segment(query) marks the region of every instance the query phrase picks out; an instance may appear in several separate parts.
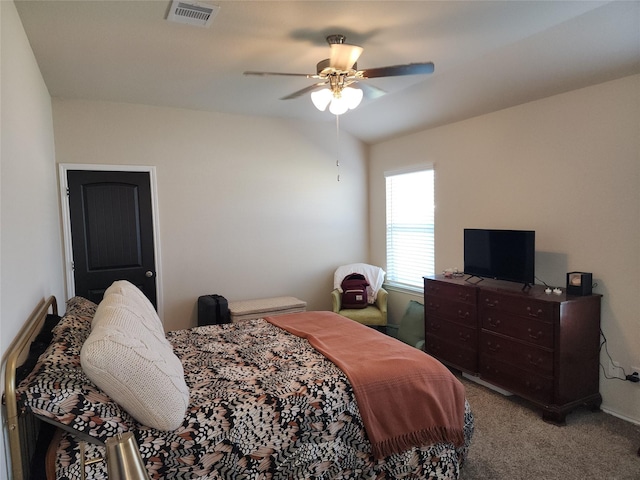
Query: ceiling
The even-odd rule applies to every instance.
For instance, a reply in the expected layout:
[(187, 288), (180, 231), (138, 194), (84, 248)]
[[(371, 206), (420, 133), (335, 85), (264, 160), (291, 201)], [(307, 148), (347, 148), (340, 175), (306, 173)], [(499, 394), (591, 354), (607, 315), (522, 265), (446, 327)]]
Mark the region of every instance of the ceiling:
[(640, 73), (640, 1), (340, 1), (275, 1), (209, 0), (221, 8), (209, 29), (166, 21), (172, 0), (128, 1), (74, 0), (14, 1), (49, 91), (53, 97), (123, 102), (319, 122), (336, 122), (332, 114), (315, 110), (308, 95), (290, 100), (279, 99), (315, 82), (303, 77), (243, 76), (245, 70), (315, 74), (316, 63), (328, 57), (327, 34), (346, 34), (347, 42), (365, 47), (358, 63), (359, 69), (431, 61), (436, 65), (434, 74), (366, 80), (388, 93), (376, 99), (365, 99), (358, 108), (340, 117), (340, 127), (365, 142), (374, 143), (407, 133), (456, 121), (631, 74)]

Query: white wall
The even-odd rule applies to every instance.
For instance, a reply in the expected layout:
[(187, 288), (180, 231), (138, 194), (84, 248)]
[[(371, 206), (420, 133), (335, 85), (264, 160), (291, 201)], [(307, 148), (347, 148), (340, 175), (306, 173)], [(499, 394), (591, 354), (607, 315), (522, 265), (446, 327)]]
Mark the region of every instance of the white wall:
[[(436, 193), (436, 272), (451, 267), (463, 268), (463, 231), (464, 227), (530, 229), (536, 230), (536, 276), (548, 284), (564, 287), (566, 271), (591, 271), (598, 285), (594, 291), (603, 294), (602, 325), (611, 355), (625, 367), (640, 366), (640, 338), (638, 298), (640, 290), (640, 175), (640, 76), (632, 76), (392, 140), (371, 147), (370, 185), (371, 262), (385, 265), (384, 218), (374, 212), (384, 211), (384, 171), (427, 161), (435, 163)], [(640, 384), (604, 379), (601, 373), (600, 389), (604, 398), (603, 408), (640, 423)]]
[[(63, 296), (64, 286), (61, 257), (62, 252), (58, 209), (51, 102), (13, 2), (4, 1), (0, 3), (1, 33), (1, 61), (0, 78), (1, 90), (0, 217), (0, 340), (3, 364), (6, 350), (38, 302), (52, 294), (61, 302), (60, 309), (64, 310)], [(1, 454), (0, 478), (8, 478), (8, 457), (3, 407)], [(4, 390), (4, 370), (2, 376), (2, 390)]]
[(57, 161), (63, 163), (155, 165), (158, 184), (161, 262), (165, 329), (170, 330), (189, 327), (196, 324), (196, 303), (198, 295), (217, 293), (231, 300), (291, 295), (307, 301), (309, 309), (329, 309), (333, 272), (340, 264), (367, 260), (368, 255), (367, 178), (364, 146), (344, 133), (340, 135), (340, 182), (337, 181), (335, 125), (329, 124), (307, 124), (279, 120), (124, 104), (54, 100), (53, 107)]

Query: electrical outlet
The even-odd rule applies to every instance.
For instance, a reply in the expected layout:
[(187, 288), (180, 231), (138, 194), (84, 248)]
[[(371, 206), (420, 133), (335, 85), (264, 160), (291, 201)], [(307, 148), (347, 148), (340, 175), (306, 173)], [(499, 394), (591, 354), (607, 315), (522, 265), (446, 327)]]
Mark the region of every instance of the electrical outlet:
[(640, 369), (636, 368), (638, 367), (631, 367), (631, 373), (626, 376), (627, 380), (632, 382), (638, 384), (640, 383)]

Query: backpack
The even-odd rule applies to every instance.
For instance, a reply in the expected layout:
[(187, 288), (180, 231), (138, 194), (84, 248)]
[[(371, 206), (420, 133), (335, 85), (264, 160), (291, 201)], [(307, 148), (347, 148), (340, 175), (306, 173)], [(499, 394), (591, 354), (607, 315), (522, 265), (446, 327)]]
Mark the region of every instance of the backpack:
[(345, 276), (341, 284), (342, 292), (342, 308), (353, 309), (359, 309), (366, 308), (368, 304), (367, 287), (369, 285), (365, 278), (362, 274), (355, 273)]

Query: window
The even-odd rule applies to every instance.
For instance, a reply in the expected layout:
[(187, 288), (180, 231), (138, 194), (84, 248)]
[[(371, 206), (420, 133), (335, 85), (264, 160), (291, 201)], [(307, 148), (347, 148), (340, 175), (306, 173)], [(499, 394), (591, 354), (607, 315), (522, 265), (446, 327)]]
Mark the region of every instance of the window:
[(432, 167), (422, 167), (416, 169), (385, 173), (386, 183), (386, 232), (387, 254), (387, 284), (421, 290), (423, 286), (423, 276), (435, 274), (434, 223), (434, 171)]

